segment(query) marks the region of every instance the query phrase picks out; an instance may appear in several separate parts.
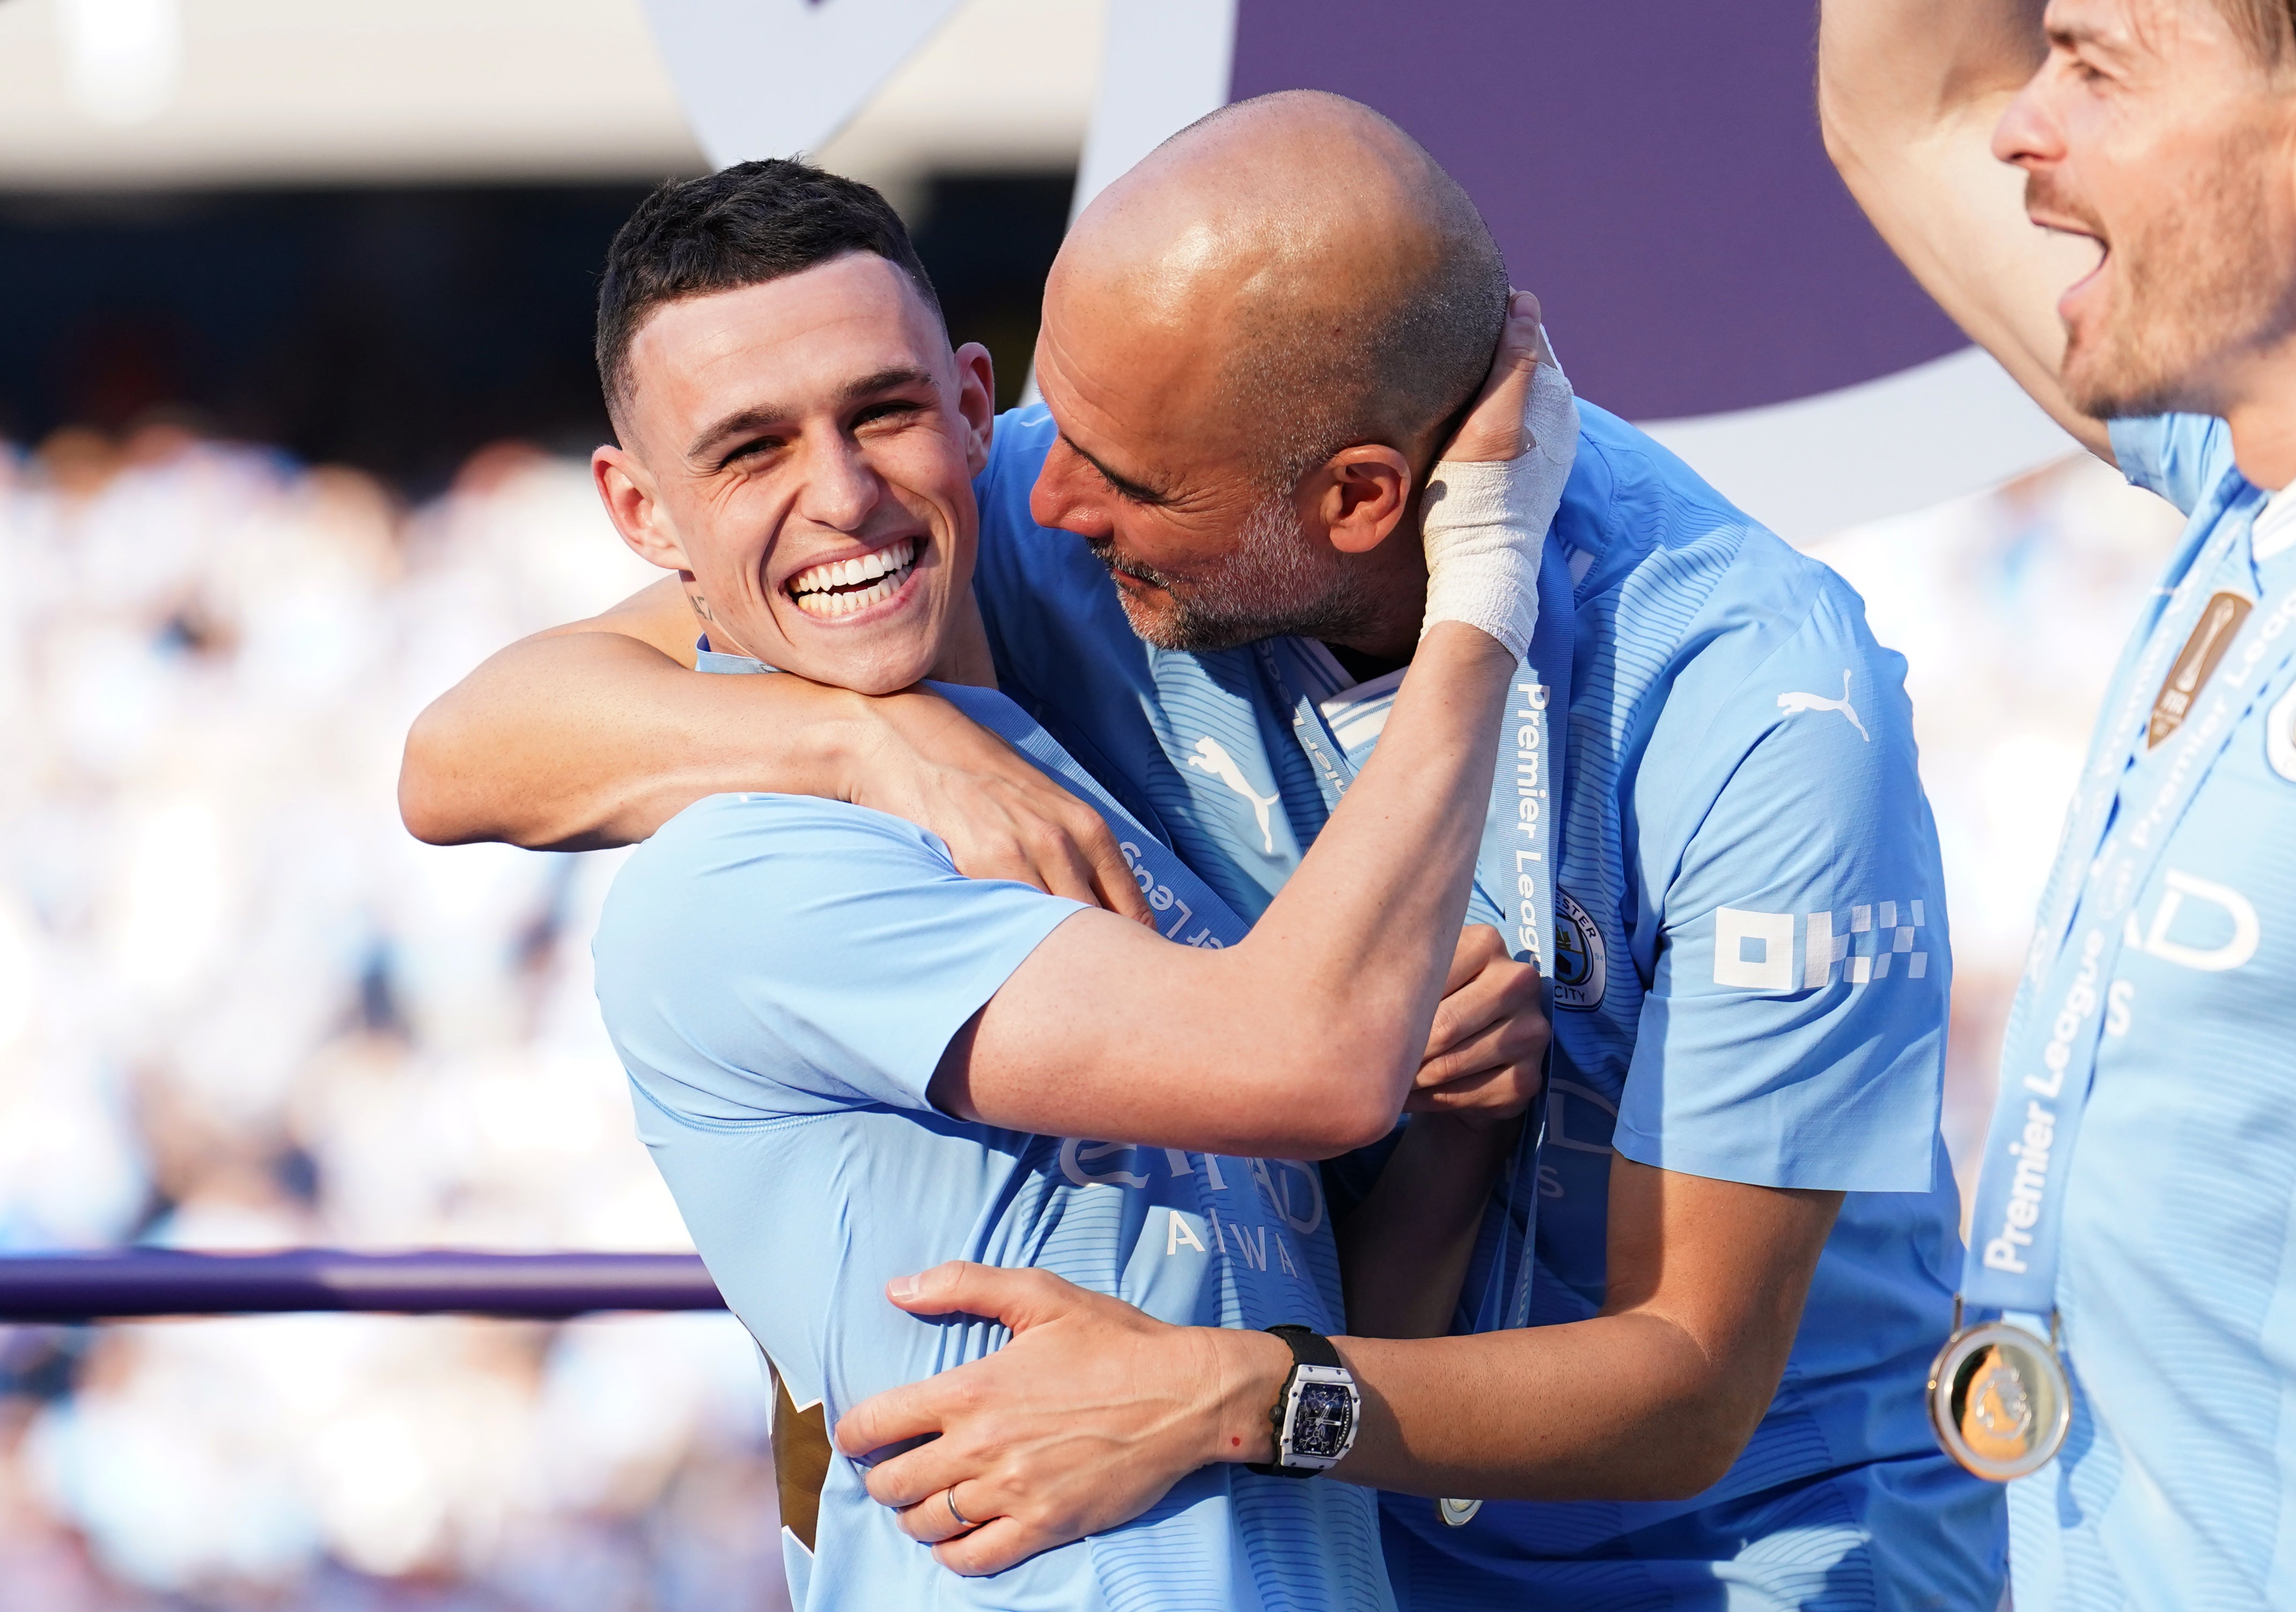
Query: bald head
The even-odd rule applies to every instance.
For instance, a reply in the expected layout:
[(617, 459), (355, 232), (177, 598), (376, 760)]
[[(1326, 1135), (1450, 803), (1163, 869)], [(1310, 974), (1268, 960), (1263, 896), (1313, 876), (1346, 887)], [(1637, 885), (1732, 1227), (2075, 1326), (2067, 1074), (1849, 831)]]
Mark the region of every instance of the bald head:
[(1175, 135), (1092, 202), (1063, 245), (1047, 290), (1047, 315), (1121, 322), (1158, 346), (1185, 406), (1209, 412), (1251, 449), (1267, 484), (1286, 487), (1343, 446), (1364, 440), (1388, 443), (1422, 458), (1442, 424), (1473, 397), (1486, 372), (1507, 308), (1508, 274), (1489, 232), (1463, 189), (1405, 132), (1365, 105), (1322, 92), (1283, 92), (1224, 108)]

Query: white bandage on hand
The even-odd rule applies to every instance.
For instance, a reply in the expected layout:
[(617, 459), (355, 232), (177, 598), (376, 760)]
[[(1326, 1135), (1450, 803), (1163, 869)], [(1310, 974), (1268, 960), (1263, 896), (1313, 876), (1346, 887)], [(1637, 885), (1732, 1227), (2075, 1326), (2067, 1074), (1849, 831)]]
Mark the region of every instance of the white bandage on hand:
[(1489, 634), (1520, 659), (1529, 648), (1538, 616), (1537, 582), (1544, 544), (1575, 459), (1580, 422), (1571, 387), (1559, 366), (1542, 361), (1534, 372), (1522, 419), (1529, 449), (1511, 461), (1439, 462), (1431, 476), (1423, 504), (1422, 533), (1429, 578), (1423, 635), (1439, 621), (1459, 621)]

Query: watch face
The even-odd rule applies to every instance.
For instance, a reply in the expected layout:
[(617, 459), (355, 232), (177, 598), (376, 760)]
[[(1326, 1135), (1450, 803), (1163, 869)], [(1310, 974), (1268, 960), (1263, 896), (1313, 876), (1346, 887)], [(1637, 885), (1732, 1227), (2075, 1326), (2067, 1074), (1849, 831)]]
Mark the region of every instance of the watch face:
[(1347, 1450), (1355, 1412), (1352, 1397), (1344, 1386), (1329, 1383), (1308, 1383), (1300, 1387), (1292, 1428), (1292, 1446), (1296, 1454), (1334, 1461)]

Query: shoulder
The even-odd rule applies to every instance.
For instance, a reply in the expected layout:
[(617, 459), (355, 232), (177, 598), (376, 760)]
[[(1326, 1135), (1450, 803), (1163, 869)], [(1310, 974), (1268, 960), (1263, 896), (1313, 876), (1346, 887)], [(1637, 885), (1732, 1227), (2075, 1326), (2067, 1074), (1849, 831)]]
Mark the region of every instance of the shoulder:
[(757, 792), (709, 796), (682, 811), (633, 852), (615, 880), (617, 895), (638, 895), (651, 889), (674, 890), (683, 901), (719, 887), (734, 893), (761, 882), (865, 883), (889, 871), (954, 870), (947, 848), (937, 836), (900, 818), (861, 806), (806, 796)]
[(1677, 550), (1719, 540), (1725, 547), (1758, 525), (1681, 459), (1642, 430), (1601, 407), (1581, 399), (1578, 454), (1566, 490), (1557, 528), (1567, 542), (1597, 555), (1599, 570), (1615, 574), (1655, 551)]
[(1655, 692), (1671, 704), (1707, 690), (1717, 699), (1760, 669), (1790, 676), (1827, 669), (1838, 683), (1846, 652), (1854, 668), (1878, 652), (1866, 625), (1863, 601), (1832, 568), (1793, 549), (1724, 497), (1676, 455), (1627, 422), (1592, 406), (1584, 409), (1580, 456), (1565, 503), (1575, 503), (1579, 528), (1567, 537), (1594, 555), (1578, 591), (1582, 630), (1595, 640), (1594, 692), (1608, 691), (1623, 707)]
[(2107, 426), (2117, 465), (2131, 483), (2159, 495), (2189, 515), (2212, 487), (2234, 468), (2228, 424), (2219, 418), (2192, 414), (2165, 414), (2112, 421)]
[(984, 604), (993, 607), (998, 596), (1018, 587), (1035, 585), (1081, 561), (1086, 576), (1105, 577), (1085, 547), (1074, 536), (1038, 527), (1031, 512), (1030, 497), (1046, 458), (1058, 438), (1058, 429), (1046, 409), (1040, 404), (1008, 411), (994, 421), (988, 464), (973, 483), (980, 520), (979, 553), (976, 572)]
[[(924, 1109), (927, 1084), (948, 1038), (1076, 904), (1016, 883), (964, 879), (938, 838), (899, 819), (849, 804), (768, 794), (713, 796), (682, 813), (625, 863), (605, 903), (594, 945), (597, 998), (608, 1029), (635, 1084), (671, 1116), (709, 1120), (821, 1112), (873, 1103)], [(888, 981), (899, 981), (899, 1012), (888, 1012)]]
[(1023, 508), (1045, 459), (1058, 437), (1058, 428), (1045, 405), (1034, 404), (1007, 411), (994, 421), (988, 463), (974, 483), (985, 511), (989, 502), (1005, 503), (1017, 496)]
[(1097, 660), (1111, 653), (1137, 659), (1140, 653), (1105, 568), (1079, 536), (1037, 524), (1030, 509), (1030, 496), (1046, 455), (1058, 438), (1058, 428), (1041, 404), (1003, 413), (995, 422), (988, 463), (973, 483), (980, 522), (974, 586), (1000, 679), (1013, 691), (1034, 691), (1020, 700), (1025, 707), (1063, 685), (1078, 656)]
[(618, 873), (602, 912), (595, 945), (603, 997), (611, 977), (628, 971), (653, 977), (670, 960), (739, 945), (750, 968), (769, 965), (780, 945), (822, 943), (818, 919), (824, 907), (865, 896), (959, 879), (945, 846), (937, 837), (898, 818), (857, 806), (798, 796), (754, 793), (711, 796), (684, 810), (633, 852)]
[(1001, 598), (1017, 590), (1042, 591), (1066, 584), (1091, 587), (1105, 585), (1107, 574), (1075, 535), (1037, 526), (1029, 507), (1033, 487), (1060, 431), (1046, 408), (1041, 403), (1009, 411), (995, 420), (988, 464), (973, 482), (980, 524), (977, 589), (992, 612)]

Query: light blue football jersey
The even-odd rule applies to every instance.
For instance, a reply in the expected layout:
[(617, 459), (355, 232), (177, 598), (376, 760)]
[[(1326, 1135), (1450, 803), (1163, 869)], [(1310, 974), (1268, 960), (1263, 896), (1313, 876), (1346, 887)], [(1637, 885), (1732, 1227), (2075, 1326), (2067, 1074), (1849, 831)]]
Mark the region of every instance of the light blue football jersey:
[[(1567, 728), (1550, 1116), (1536, 1183), (1535, 1324), (1590, 1317), (1603, 1300), (1610, 1154), (1709, 1178), (1850, 1193), (1822, 1258), (1780, 1393), (1740, 1461), (1716, 1488), (1684, 1504), (1488, 1504), (1466, 1528), (1444, 1528), (1426, 1499), (1387, 1497), (1389, 1567), (1406, 1608), (1993, 1608), (2004, 1571), (2001, 1496), (1939, 1454), (1924, 1420), (1925, 1368), (1947, 1334), (1959, 1262), (1958, 1198), (1938, 1131), (1950, 966), (1936, 834), (1919, 781), (1900, 658), (1874, 643), (1850, 588), (1747, 520), (1650, 438), (1583, 400), (1580, 451), (1554, 528), (1576, 577), (1576, 649)], [(1033, 524), (1027, 495), (1056, 430), (1041, 407), (1002, 416), (982, 478), (979, 593), (1004, 687), (1241, 912), (1259, 912), (1325, 821), (1331, 798), (1298, 724), (1358, 762), (1375, 741), (1393, 680), (1358, 686), (1320, 644), (1283, 639), (1210, 654), (1158, 651), (1131, 634), (1111, 582), (1078, 538)], [(1464, 1327), (1500, 1278), (1498, 1253), (1534, 1206), (1530, 1185), (1494, 1206), (1461, 1310)], [(1362, 1172), (1336, 1168), (1334, 1190), (1362, 1186)]]
[[(2013, 1558), (2018, 1612), (2207, 1608), (2211, 1612), (2296, 1606), (2296, 1278), (2290, 1258), (2296, 1195), (2296, 697), (2258, 705), (2239, 724), (2168, 839), (2136, 904), (2107, 1001), (2090, 1092), (2065, 1179), (2056, 1295), (2076, 1395), (2069, 1440), (2055, 1462), (2012, 1486)], [(2110, 693), (2081, 788), (2118, 790), (2132, 750), (2119, 712), (2145, 713), (2160, 689), (2133, 686), (2134, 664), (2155, 628), (2166, 594), (2192, 574), (2211, 536), (2233, 536), (2231, 552), (2199, 585), (2253, 601), (2296, 585), (2296, 522), (2239, 475), (2224, 421), (2170, 415), (2112, 423), (2112, 442), (2123, 473), (2194, 517)]]
[[(757, 793), (713, 797), (687, 808), (633, 854), (613, 883), (594, 942), (598, 995), (608, 1028), (634, 1084), (638, 1125), (715, 1280), (803, 1407), (820, 1402), (831, 1424), (861, 1399), (988, 1354), (1008, 1334), (978, 1319), (918, 1320), (887, 1302), (885, 1282), (951, 1259), (1046, 1269), (1175, 1323), (1258, 1328), (1285, 1322), (1341, 1330), (1337, 1257), (1318, 1174), (1311, 1166), (1024, 1133), (955, 1120), (931, 1107), (926, 1087), (949, 1040), (1077, 904), (1017, 884), (962, 878), (939, 839), (899, 819), (840, 802)], [(1394, 1606), (1382, 1567), (1375, 1499), (1364, 1491), (1214, 1466), (1192, 1474), (1140, 1518), (981, 1579), (948, 1573), (867, 1495), (860, 1467), (839, 1457), (828, 1471), (812, 1556), (785, 1539), (798, 1608), (996, 1608), (1000, 1612), (1386, 1612)], [(1156, 1012), (1112, 996), (1111, 1012)]]

